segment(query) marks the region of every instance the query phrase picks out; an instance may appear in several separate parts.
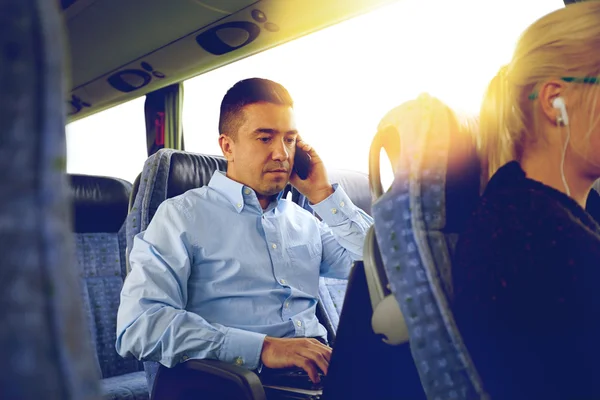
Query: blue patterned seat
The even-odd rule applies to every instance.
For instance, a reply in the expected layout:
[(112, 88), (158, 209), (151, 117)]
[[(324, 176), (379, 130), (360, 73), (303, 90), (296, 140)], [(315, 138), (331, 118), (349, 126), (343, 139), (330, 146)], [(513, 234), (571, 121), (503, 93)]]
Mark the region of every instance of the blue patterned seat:
[(373, 211), (377, 240), (391, 288), (399, 305), (407, 325), (412, 354), (427, 398), (434, 400), (486, 398), (482, 383), (471, 361), (456, 326), (450, 307), (452, 296), (451, 259), (458, 236), (479, 198), (479, 162), (470, 136), (447, 107), (436, 99), (423, 95), (417, 100), (406, 103), (389, 113), (386, 119), (400, 132), (401, 152), (394, 182), (390, 190), (373, 204)]
[[(146, 229), (161, 203), (165, 200), (183, 193), (188, 190), (207, 185), (215, 170), (226, 171), (226, 160), (221, 157), (196, 154), (170, 149), (161, 149), (146, 160), (141, 176), (136, 179), (136, 192), (132, 193), (132, 204), (127, 217), (126, 232), (128, 257), (132, 247), (134, 236)], [(159, 364), (156, 362), (148, 361), (143, 363), (148, 387), (152, 390)]]
[(82, 282), (82, 297), (93, 345), (96, 350), (96, 364), (102, 377), (102, 392), (105, 399), (124, 399), (141, 400), (150, 398), (148, 388), (141, 363), (134, 359), (122, 359), (115, 350), (116, 334), (116, 319), (120, 298), (120, 293), (126, 273), (125, 252), (126, 245), (125, 232), (125, 222), (132, 185), (125, 181), (113, 178), (81, 175), (70, 175), (74, 214), (74, 222), (77, 256)]
[(2, 363), (0, 378), (0, 398), (30, 400), (99, 399), (99, 386), (81, 304), (78, 300), (80, 289), (74, 255), (67, 181), (65, 174), (64, 50), (61, 39), (63, 35), (57, 1), (35, 0), (0, 0), (0, 138), (0, 253), (0, 356)]

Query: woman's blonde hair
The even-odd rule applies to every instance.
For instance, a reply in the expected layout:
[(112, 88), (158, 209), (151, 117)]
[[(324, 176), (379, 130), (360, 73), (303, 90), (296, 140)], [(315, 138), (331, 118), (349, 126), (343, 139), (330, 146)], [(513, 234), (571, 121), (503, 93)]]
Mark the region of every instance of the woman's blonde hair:
[[(484, 181), (488, 180), (501, 166), (510, 161), (520, 159), (525, 145), (543, 139), (542, 134), (539, 130), (534, 111), (534, 101), (536, 90), (542, 82), (552, 79), (574, 80), (588, 83), (600, 74), (600, 1), (589, 1), (569, 5), (549, 14), (536, 21), (521, 35), (510, 63), (502, 67), (489, 85), (480, 110), (480, 133), (477, 140), (483, 165)], [(580, 101), (591, 100), (592, 89), (595, 85), (584, 85), (589, 88)], [(598, 93), (596, 86), (592, 93)]]

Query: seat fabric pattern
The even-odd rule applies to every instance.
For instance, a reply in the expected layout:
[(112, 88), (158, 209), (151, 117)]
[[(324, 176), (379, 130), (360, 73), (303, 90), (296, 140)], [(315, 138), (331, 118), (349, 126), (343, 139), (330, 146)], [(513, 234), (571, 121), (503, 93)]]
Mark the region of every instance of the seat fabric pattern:
[(102, 393), (105, 399), (149, 399), (149, 390), (144, 376), (142, 363), (132, 358), (121, 358), (115, 350), (116, 334), (116, 321), (121, 291), (126, 273), (125, 255), (126, 251), (125, 221), (132, 184), (119, 179), (98, 176), (72, 175), (70, 177), (75, 224), (74, 237), (82, 291), (81, 295), (93, 347), (96, 351), (96, 366), (102, 379), (101, 384)]
[[(391, 288), (399, 304), (408, 328), (412, 354), (427, 397), (433, 400), (486, 398), (481, 380), (471, 361), (455, 323), (450, 307), (452, 294), (451, 257), (461, 227), (477, 202), (479, 193), (479, 161), (467, 137), (447, 129), (435, 130), (429, 125), (423, 127), (415, 126), (414, 131), (403, 132), (400, 128), (402, 153), (391, 189), (373, 204), (373, 210), (377, 240)], [(414, 116), (420, 124), (434, 124), (431, 119)], [(436, 116), (441, 123), (444, 118), (452, 118), (450, 114)], [(406, 107), (426, 107), (418, 103)]]
[[(165, 200), (183, 193), (188, 190), (206, 185), (215, 170), (226, 171), (226, 160), (221, 157), (196, 154), (170, 149), (161, 149), (147, 159), (140, 177), (136, 192), (132, 193), (132, 206), (127, 218), (126, 227), (127, 252), (130, 252), (133, 244), (133, 239), (137, 234), (146, 229), (161, 203)], [(150, 361), (143, 363), (148, 388), (151, 392), (159, 366), (158, 362)]]
[(56, 1), (36, 0), (1, 0), (0, 5), (0, 136), (0, 253), (0, 358), (3, 363), (0, 376), (0, 399), (41, 399), (54, 400), (99, 398), (99, 386), (80, 302), (74, 300), (80, 293), (74, 254), (67, 180), (65, 176), (65, 130), (64, 55), (62, 22)]
[(108, 400), (149, 400), (149, 392), (146, 379), (143, 371), (141, 371), (112, 377), (101, 380), (101, 388), (103, 395), (103, 399)]

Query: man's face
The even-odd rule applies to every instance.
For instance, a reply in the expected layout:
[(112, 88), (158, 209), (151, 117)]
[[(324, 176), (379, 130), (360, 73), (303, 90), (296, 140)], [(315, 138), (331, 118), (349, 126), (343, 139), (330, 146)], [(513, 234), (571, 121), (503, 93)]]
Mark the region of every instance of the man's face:
[(242, 111), (244, 120), (233, 140), (231, 136), (221, 135), (220, 142), (223, 152), (228, 161), (227, 177), (250, 187), (260, 196), (271, 196), (280, 192), (285, 188), (291, 173), (296, 146), (296, 139), (297, 133), (293, 109), (287, 106), (263, 102), (245, 106)]

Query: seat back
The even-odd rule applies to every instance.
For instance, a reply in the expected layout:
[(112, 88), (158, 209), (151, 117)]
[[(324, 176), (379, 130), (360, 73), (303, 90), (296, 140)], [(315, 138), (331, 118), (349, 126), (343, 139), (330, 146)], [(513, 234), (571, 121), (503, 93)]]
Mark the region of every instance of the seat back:
[(413, 357), (425, 392), (430, 399), (444, 398), (467, 399), (486, 397), (482, 384), (456, 327), (450, 307), (452, 295), (451, 259), (458, 236), (479, 199), (480, 165), (472, 141), (472, 136), (462, 129), (451, 110), (436, 99), (424, 95), (417, 100), (406, 103), (394, 110), (386, 117), (396, 124), (400, 135), (401, 151), (392, 188), (373, 204), (376, 237), (391, 289), (400, 307), (406, 323)]
[(65, 167), (65, 124), (62, 29), (57, 2), (42, 0), (0, 0), (0, 128), (0, 227), (0, 359), (2, 363), (0, 378), (0, 399), (99, 399), (99, 386), (88, 336), (84, 323), (84, 313), (77, 299), (80, 290), (75, 263)]
[(128, 210), (132, 210), (135, 199), (135, 195), (136, 196), (139, 190), (139, 188), (141, 177), (141, 172), (136, 178), (133, 183), (131, 192), (128, 206)]
[(84, 307), (87, 312), (87, 320), (102, 377), (108, 378), (142, 370), (142, 365), (135, 359), (122, 359), (115, 350), (116, 334), (116, 320), (120, 299), (120, 294), (126, 274), (125, 249), (126, 245), (125, 224), (132, 185), (128, 182), (114, 178), (72, 174), (70, 178), (74, 215), (74, 230), (78, 263), (82, 281), (82, 296)]
[(226, 171), (226, 160), (222, 157), (197, 154), (170, 149), (161, 149), (147, 159), (140, 177), (139, 184), (136, 188), (137, 192), (132, 192), (133, 204), (127, 219), (127, 242), (128, 256), (132, 248), (134, 236), (147, 228), (160, 204), (167, 199), (184, 193), (189, 190), (207, 185), (216, 170)]
[[(216, 170), (226, 171), (226, 160), (222, 157), (196, 154), (170, 149), (161, 149), (146, 160), (143, 170), (139, 179), (139, 184), (134, 187), (138, 192), (132, 192), (133, 203), (127, 217), (126, 229), (127, 245), (127, 258), (131, 252), (134, 236), (146, 229), (160, 204), (167, 199), (184, 193), (189, 190), (207, 185)], [(159, 365), (158, 362), (143, 362), (149, 389), (152, 390)]]
[[(347, 287), (347, 280), (320, 277), (319, 290), (320, 301), (317, 306), (317, 312), (321, 321), (328, 332), (328, 340), (334, 343)], [(339, 184), (344, 190), (353, 203), (371, 216), (371, 194), (369, 188), (369, 179), (367, 174), (356, 171), (340, 169), (333, 169), (328, 172), (329, 181), (333, 184)], [(321, 219), (312, 209), (307, 199), (296, 190), (292, 190), (292, 199), (303, 208), (314, 214), (317, 218)]]

